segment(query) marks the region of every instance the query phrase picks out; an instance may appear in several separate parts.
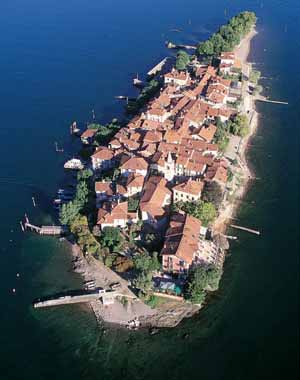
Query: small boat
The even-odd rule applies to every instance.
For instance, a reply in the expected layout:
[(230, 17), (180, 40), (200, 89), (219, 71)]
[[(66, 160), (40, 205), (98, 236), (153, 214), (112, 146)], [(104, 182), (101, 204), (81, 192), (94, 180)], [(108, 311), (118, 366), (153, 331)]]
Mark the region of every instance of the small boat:
[(84, 164), (80, 161), (82, 160), (78, 159), (73, 158), (65, 163), (64, 166), (65, 169), (77, 170), (81, 170), (84, 169)]
[(74, 197), (73, 193), (72, 195), (58, 194), (58, 199), (60, 199), (64, 201), (69, 201), (73, 199)]
[(80, 130), (77, 125), (77, 122), (75, 121), (71, 124), (70, 129), (71, 134), (78, 135), (80, 134)]
[(71, 190), (59, 189), (57, 190), (57, 194), (72, 195), (74, 194), (74, 191)]

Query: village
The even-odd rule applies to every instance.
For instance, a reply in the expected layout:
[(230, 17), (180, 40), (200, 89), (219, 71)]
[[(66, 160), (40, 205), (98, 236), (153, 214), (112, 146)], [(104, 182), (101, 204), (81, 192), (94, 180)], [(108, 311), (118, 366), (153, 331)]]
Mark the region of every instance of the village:
[[(84, 274), (89, 290), (95, 290), (94, 296), (101, 293), (103, 303), (91, 302), (95, 314), (108, 322), (127, 324), (130, 319), (137, 321), (152, 319), (152, 325), (161, 325), (154, 319), (172, 312), (176, 314), (176, 301), (180, 303), (179, 312), (173, 322), (163, 322), (168, 326), (177, 324), (183, 318), (192, 314), (202, 306), (207, 293), (218, 289), (226, 251), (229, 247), (229, 240), (237, 237), (225, 235), (226, 227), (234, 211), (236, 201), (240, 198), (251, 175), (245, 160), (245, 151), (249, 137), (255, 129), (257, 116), (254, 105), (254, 98), (261, 90), (257, 84), (260, 75), (246, 62), (251, 38), (256, 34), (252, 24), (256, 17), (250, 15), (244, 38), (232, 51), (221, 51), (215, 58), (207, 60), (179, 49), (171, 66), (166, 58), (158, 65), (145, 83), (139, 80), (138, 85), (143, 87), (137, 99), (127, 100), (127, 110), (135, 116), (122, 124), (115, 120), (105, 126), (92, 122), (80, 136), (82, 145), (81, 158), (71, 160), (65, 163), (65, 169), (78, 170), (76, 194), (72, 195), (61, 189), (57, 203), (61, 225), (69, 229), (75, 242), (74, 269)], [(117, 284), (121, 288), (112, 296), (111, 283)], [(79, 131), (77, 124), (73, 123), (71, 130)], [(172, 303), (168, 309), (165, 298)], [(157, 311), (161, 304), (165, 309)], [(182, 302), (188, 306), (182, 308)]]

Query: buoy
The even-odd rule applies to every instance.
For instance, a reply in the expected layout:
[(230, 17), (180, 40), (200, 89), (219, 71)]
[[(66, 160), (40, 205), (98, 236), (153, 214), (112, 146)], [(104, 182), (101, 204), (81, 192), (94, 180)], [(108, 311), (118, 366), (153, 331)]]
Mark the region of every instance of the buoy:
[(18, 273), (15, 275), (18, 277), (20, 277), (20, 274)]
[(14, 294), (16, 291), (16, 289), (14, 288), (12, 290)]

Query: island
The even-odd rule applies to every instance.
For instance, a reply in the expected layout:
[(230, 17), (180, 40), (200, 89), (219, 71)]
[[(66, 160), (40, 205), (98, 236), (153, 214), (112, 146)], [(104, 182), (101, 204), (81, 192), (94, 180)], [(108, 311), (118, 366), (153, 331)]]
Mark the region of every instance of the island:
[[(135, 329), (141, 327), (174, 327), (184, 318), (192, 316), (202, 308), (208, 294), (217, 291), (222, 274), (226, 252), (229, 248), (229, 240), (236, 237), (226, 235), (226, 230), (252, 175), (245, 158), (247, 144), (257, 125), (257, 114), (254, 101), (262, 89), (258, 83), (260, 75), (247, 61), (251, 40), (255, 34), (256, 15), (246, 10), (232, 18), (207, 40), (194, 47), (177, 51), (176, 57), (166, 57), (152, 72), (145, 82), (136, 79), (134, 83), (139, 85), (140, 92), (136, 99), (126, 98), (126, 118), (121, 122), (116, 119), (105, 125), (93, 121), (80, 136), (82, 147), (79, 158), (65, 164), (66, 169), (77, 170), (77, 185), (74, 191), (59, 189), (55, 205), (59, 212), (59, 220), (72, 244), (74, 270), (82, 274), (85, 289), (81, 295), (67, 295), (34, 303), (38, 307), (79, 302), (89, 302), (98, 320)], [(169, 42), (170, 49), (177, 46)]]

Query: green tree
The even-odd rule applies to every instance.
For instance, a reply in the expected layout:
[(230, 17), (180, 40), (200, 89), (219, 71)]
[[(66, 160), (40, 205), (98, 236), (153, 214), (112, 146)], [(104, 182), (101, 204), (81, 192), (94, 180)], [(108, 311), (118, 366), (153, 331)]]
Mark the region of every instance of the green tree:
[(144, 251), (143, 253), (137, 254), (134, 258), (134, 265), (136, 269), (140, 272), (149, 273), (160, 269), (160, 264), (158, 260), (158, 256), (157, 252), (155, 252), (151, 255), (150, 253)]
[(207, 286), (208, 281), (207, 280), (207, 273), (204, 267), (200, 266), (196, 266), (190, 273), (188, 279), (187, 286), (187, 290), (185, 294), (186, 298), (191, 301), (191, 302), (196, 304), (200, 304), (204, 301), (205, 297), (205, 289)]
[(88, 196), (89, 192), (87, 184), (85, 181), (81, 181), (77, 184), (76, 191), (76, 195), (74, 201), (75, 202), (79, 205), (80, 208), (82, 208), (87, 204), (88, 200)]
[(256, 22), (256, 15), (252, 12), (242, 12), (231, 19), (227, 24), (228, 25), (221, 26), (217, 33), (215, 33), (206, 41), (202, 42), (198, 45), (197, 52), (198, 55), (209, 57), (215, 56), (216, 58), (223, 51), (227, 51), (232, 50), (235, 46), (239, 44), (240, 40), (248, 33)]
[(204, 188), (202, 192), (202, 199), (207, 202), (210, 202), (214, 205), (216, 209), (218, 209), (222, 201), (223, 197), (223, 190), (221, 186), (215, 181), (211, 181), (213, 182), (206, 182)]
[(253, 82), (251, 83), (257, 84), (259, 80), (261, 75), (260, 71), (256, 70), (252, 70), (249, 77), (250, 82)]
[(93, 174), (93, 173), (91, 169), (83, 169), (85, 170), (80, 170), (77, 174), (77, 181), (79, 182), (83, 180), (87, 180), (94, 175)]
[(183, 211), (192, 216), (193, 216), (201, 221), (204, 226), (206, 226), (212, 222), (216, 217), (217, 216), (217, 212), (215, 207), (213, 203), (209, 202), (206, 202), (202, 200), (198, 200), (197, 202), (179, 202), (175, 204), (176, 208)]
[(214, 266), (210, 266), (207, 270), (207, 286), (208, 286), (213, 290), (217, 290), (219, 285), (220, 280), (222, 273), (221, 269), (218, 268)]
[(234, 119), (228, 122), (229, 127), (232, 134), (237, 135), (242, 137), (246, 136), (249, 132), (249, 130), (248, 126), (249, 122), (247, 116), (244, 114), (237, 114)]
[(185, 70), (190, 61), (190, 57), (189, 54), (182, 50), (179, 50), (176, 57), (176, 61), (175, 65), (176, 69), (180, 71), (181, 70)]
[(141, 290), (144, 294), (149, 292), (152, 288), (153, 284), (152, 281), (152, 273), (140, 272), (134, 280), (133, 283), (135, 287)]
[(119, 249), (123, 240), (123, 238), (118, 227), (104, 227), (101, 235), (100, 240), (102, 245), (109, 248), (111, 252), (113, 252)]
[(76, 202), (71, 201), (66, 204), (63, 204), (60, 210), (59, 219), (61, 224), (70, 226), (73, 221), (79, 216), (80, 208), (79, 204)]

